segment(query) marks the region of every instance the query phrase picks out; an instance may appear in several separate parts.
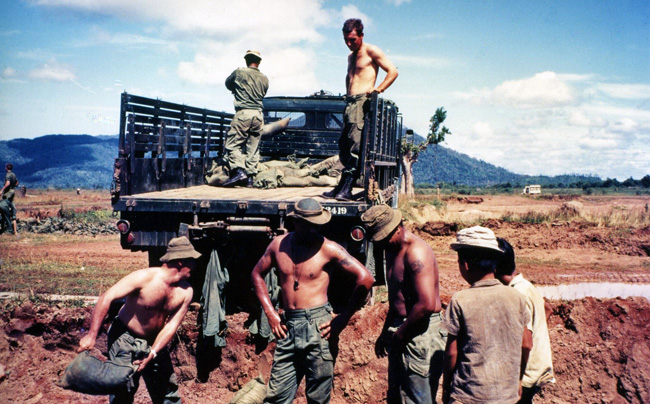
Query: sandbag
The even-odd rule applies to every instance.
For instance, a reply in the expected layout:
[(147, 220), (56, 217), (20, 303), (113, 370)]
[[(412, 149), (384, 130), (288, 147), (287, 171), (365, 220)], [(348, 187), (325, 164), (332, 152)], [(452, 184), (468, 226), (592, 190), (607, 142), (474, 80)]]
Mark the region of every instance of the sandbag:
[(278, 180), (279, 185), (283, 187), (307, 187), (311, 185), (310, 181), (308, 177), (286, 177), (286, 176), (279, 179)]
[(229, 402), (229, 404), (262, 404), (266, 397), (266, 393), (267, 389), (263, 379), (260, 377), (256, 377), (258, 378), (251, 379), (247, 384), (243, 386), (241, 390), (237, 392)]
[(82, 393), (94, 395), (105, 395), (114, 394), (116, 390), (125, 387), (130, 388), (133, 386), (132, 381), (132, 377), (138, 366), (122, 366), (109, 361), (103, 361), (90, 355), (90, 351), (84, 351), (78, 355), (68, 366), (60, 380), (56, 384), (60, 387)]

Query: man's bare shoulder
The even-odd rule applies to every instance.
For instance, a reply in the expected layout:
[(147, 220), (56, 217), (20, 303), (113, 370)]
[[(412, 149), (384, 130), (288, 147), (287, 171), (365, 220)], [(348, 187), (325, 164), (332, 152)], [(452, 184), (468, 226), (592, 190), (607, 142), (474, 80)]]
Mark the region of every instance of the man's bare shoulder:
[(323, 237), (323, 243), (321, 248), (321, 252), (333, 258), (341, 258), (345, 257), (349, 255), (347, 251), (339, 244), (333, 241)]
[(418, 261), (428, 263), (430, 264), (435, 262), (435, 254), (433, 250), (424, 240), (420, 238), (415, 234), (411, 233), (409, 238), (410, 238), (408, 246), (406, 253), (406, 258), (409, 262), (413, 262)]
[(364, 51), (370, 56), (374, 58), (374, 57), (383, 55), (385, 53), (377, 46), (372, 44), (366, 43), (364, 43)]

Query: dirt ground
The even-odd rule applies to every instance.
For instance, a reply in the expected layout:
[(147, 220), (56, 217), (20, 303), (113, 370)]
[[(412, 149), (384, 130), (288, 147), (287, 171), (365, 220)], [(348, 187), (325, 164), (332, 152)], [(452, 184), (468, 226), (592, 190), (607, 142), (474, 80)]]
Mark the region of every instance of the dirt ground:
[[(408, 226), (432, 246), (438, 258), (442, 299), (445, 305), (454, 293), (467, 287), (458, 273), (455, 254), (449, 248), (460, 216), (474, 215), (490, 219), (485, 224), (516, 247), (518, 268), (529, 279), (538, 285), (554, 285), (579, 282), (621, 282), (650, 285), (650, 230), (647, 226), (624, 231), (591, 223), (577, 221), (548, 224), (523, 224), (500, 220), (504, 212), (551, 211), (560, 207), (566, 200), (541, 200), (519, 197), (482, 197), (481, 201), (448, 200), (445, 215), (426, 211), (426, 206)], [(643, 298), (585, 299), (571, 301), (551, 301), (554, 311), (549, 321), (556, 383), (545, 386), (536, 402), (549, 403), (650, 403), (650, 303)], [(27, 303), (0, 313), (0, 397), (0, 403), (105, 403), (106, 397), (87, 396), (61, 389), (54, 384), (65, 367), (75, 356), (74, 349), (80, 336), (88, 326), (91, 309)], [(225, 403), (249, 380), (259, 375), (268, 378), (274, 343), (258, 354), (243, 324), (247, 317), (245, 312), (229, 316), (228, 345), (220, 352), (211, 349), (208, 355), (221, 361), (204, 380), (196, 371), (197, 311), (190, 311), (172, 344), (172, 353), (181, 384), (181, 393), (186, 403)], [(332, 403), (380, 403), (385, 401), (387, 362), (374, 356), (374, 342), (379, 333), (387, 307), (385, 302), (378, 301), (356, 314), (341, 336), (340, 351), (336, 369)], [(103, 236), (90, 239), (81, 237), (75, 242), (63, 241), (37, 245), (27, 234), (19, 240), (10, 242), (0, 238), (0, 259), (10, 257), (8, 246), (27, 245), (35, 261), (51, 259), (136, 268), (147, 266), (146, 254), (121, 251), (117, 236)], [(611, 209), (642, 212), (649, 199), (638, 197), (580, 199), (584, 215), (601, 213)], [(136, 399), (137, 403), (150, 402), (142, 385)], [(105, 350), (105, 333), (98, 343), (97, 354)], [(306, 403), (301, 386), (296, 403)]]

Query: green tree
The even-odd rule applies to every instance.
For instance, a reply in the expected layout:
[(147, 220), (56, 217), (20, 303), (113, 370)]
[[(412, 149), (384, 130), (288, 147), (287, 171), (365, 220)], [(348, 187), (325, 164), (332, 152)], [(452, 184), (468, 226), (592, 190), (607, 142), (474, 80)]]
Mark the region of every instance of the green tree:
[(434, 144), (434, 183), (437, 183), (437, 157), (438, 145), (445, 141), (446, 136), (452, 135), (447, 127), (441, 125), (446, 118), (447, 113), (443, 107), (439, 107), (430, 119), (429, 132), (426, 139), (418, 145), (415, 144), (413, 138), (410, 139), (406, 138), (402, 140), (401, 148), (402, 156), (401, 162), (402, 168), (402, 177), (400, 193), (405, 194), (409, 197), (414, 197), (413, 170), (413, 164), (418, 161), (419, 154), (425, 150), (429, 145)]

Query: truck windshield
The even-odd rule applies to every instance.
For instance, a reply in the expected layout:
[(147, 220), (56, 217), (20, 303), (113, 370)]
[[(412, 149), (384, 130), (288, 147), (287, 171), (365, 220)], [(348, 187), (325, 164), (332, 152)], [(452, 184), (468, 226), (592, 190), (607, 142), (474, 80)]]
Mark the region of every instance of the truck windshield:
[(304, 112), (298, 112), (276, 111), (266, 111), (266, 117), (270, 123), (271, 122), (289, 117), (291, 120), (289, 123), (289, 127), (298, 128), (304, 127), (306, 123), (306, 116)]

